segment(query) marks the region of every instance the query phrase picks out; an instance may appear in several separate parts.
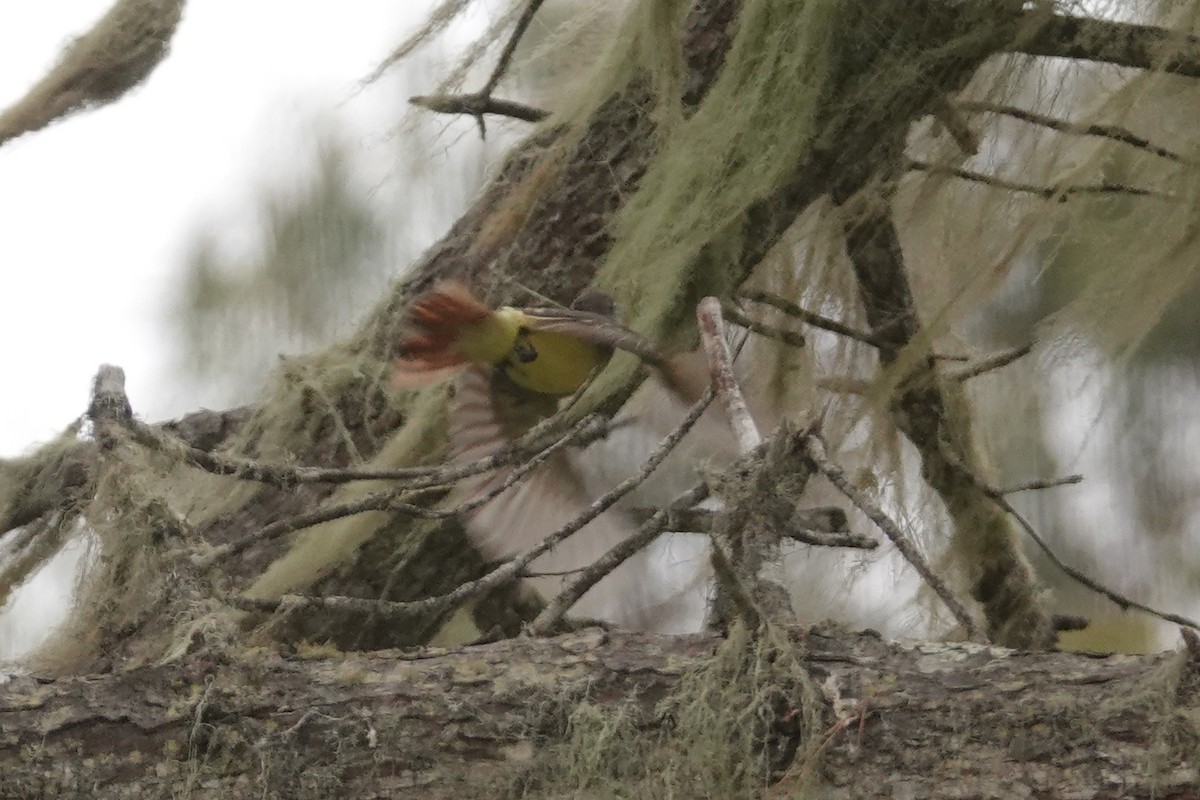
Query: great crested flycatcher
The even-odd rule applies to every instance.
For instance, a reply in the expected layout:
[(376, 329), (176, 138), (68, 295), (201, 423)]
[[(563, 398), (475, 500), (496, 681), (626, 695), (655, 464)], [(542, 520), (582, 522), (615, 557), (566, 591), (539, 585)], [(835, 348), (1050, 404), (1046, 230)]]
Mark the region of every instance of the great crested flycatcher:
[[(497, 450), (539, 418), (554, 413), (559, 399), (576, 391), (616, 348), (630, 351), (652, 366), (659, 380), (651, 380), (641, 390), (657, 396), (652, 413), (681, 417), (687, 404), (702, 394), (706, 375), (678, 355), (667, 362), (645, 339), (611, 319), (612, 301), (596, 292), (582, 298), (570, 309), (546, 306), (490, 309), (459, 283), (443, 282), (413, 300), (394, 367), (393, 387), (412, 388), (456, 376), (455, 391), (449, 405), (449, 454), (451, 463), (471, 463)], [(537, 471), (462, 519), (467, 535), (488, 560), (504, 560), (525, 551), (584, 511), (598, 494), (589, 477), (598, 459), (585, 451), (560, 450)], [(660, 632), (680, 632), (693, 629), (688, 621), (703, 616), (703, 597), (664, 583), (651, 555), (643, 550), (591, 589), (572, 610), (572, 616), (604, 620), (621, 628)], [(622, 510), (612, 509), (532, 563), (534, 573), (523, 582), (548, 602), (581, 570), (637, 529)], [(448, 501), (450, 507), (462, 505), (505, 482), (512, 465), (495, 472), (470, 477), (455, 486)]]

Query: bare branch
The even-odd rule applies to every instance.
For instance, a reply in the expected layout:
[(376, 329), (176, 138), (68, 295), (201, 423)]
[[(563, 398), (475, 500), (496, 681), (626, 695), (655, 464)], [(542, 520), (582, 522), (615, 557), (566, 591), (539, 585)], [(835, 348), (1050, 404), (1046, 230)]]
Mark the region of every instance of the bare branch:
[(696, 314), (699, 325), (701, 340), (705, 350), (712, 379), (712, 385), (726, 410), (740, 453), (745, 454), (756, 448), (763, 440), (751, 415), (732, 369), (732, 357), (725, 337), (720, 300), (714, 297), (702, 298), (697, 308)]
[(1072, 122), (1018, 107), (982, 101), (962, 101), (957, 104), (961, 110), (970, 112), (1000, 114), (1064, 133), (1101, 137), (1132, 146), (1168, 160), (1180, 163), (1196, 163), (1168, 149), (1157, 145), (1122, 126), (1110, 124), (1085, 124)]
[(483, 97), (490, 97), (509, 67), (513, 55), (519, 43), (544, 0), (529, 0), (516, 23), (512, 34), (506, 44), (490, 77), (480, 93)]
[(939, 175), (945, 175), (971, 181), (1001, 189), (1023, 193), (1033, 194), (1044, 198), (1062, 202), (1068, 197), (1075, 195), (1094, 194), (1123, 194), (1169, 200), (1176, 199), (1175, 195), (1154, 190), (1136, 187), (1110, 182), (1094, 184), (1054, 186), (1043, 186), (1014, 181), (965, 169), (947, 164), (934, 164), (917, 160), (907, 160), (907, 169)]
[(1031, 490), (1041, 490), (1082, 483), (1084, 476), (1079, 474), (1073, 474), (1058, 479), (1036, 480), (1001, 489), (996, 490), (999, 495), (1008, 495)]
[[(401, 621), (438, 613), (453, 604), (455, 592), (445, 595), (407, 602), (382, 601), (365, 598), (341, 596), (286, 595), (273, 599), (259, 599), (236, 595), (228, 595), (223, 598), (228, 604), (245, 611), (259, 611), (269, 613), (290, 613), (301, 610), (317, 609), (344, 612), (372, 612), (388, 621)], [(461, 585), (456, 592), (465, 591), (462, 599), (473, 596), (483, 579)]]
[[(815, 546), (842, 547), (857, 549), (875, 549), (878, 545), (877, 541), (869, 537), (848, 532), (845, 512), (836, 506), (810, 509), (796, 509), (788, 520), (786, 526), (773, 532), (786, 539)], [(706, 532), (711, 531), (717, 512), (712, 510), (688, 507), (669, 511), (664, 530)], [(643, 507), (631, 509), (630, 514), (643, 523), (655, 517), (662, 510)]]
[(481, 119), (485, 115), (503, 116), (528, 122), (538, 122), (550, 116), (548, 111), (514, 101), (497, 99), (481, 93), (473, 94), (443, 95), (423, 95), (410, 97), (409, 102), (437, 113), (467, 115)]
[[(603, 420), (595, 415), (590, 415), (579, 421), (556, 441), (524, 460), (498, 485), (470, 502), (453, 509), (430, 508), (412, 501), (425, 500), (441, 492), (445, 487), (440, 485), (413, 490), (405, 485), (370, 494), (353, 502), (326, 507), (310, 513), (272, 523), (235, 541), (216, 547), (206, 553), (193, 556), (192, 563), (197, 567), (203, 569), (261, 542), (270, 540), (299, 530), (345, 517), (369, 512), (386, 511), (421, 518), (448, 518), (468, 513), (485, 504), (530, 475), (556, 452), (573, 443), (590, 436), (592, 432), (603, 426)], [(410, 491), (404, 500), (399, 499)]]
[(795, 303), (773, 294), (757, 290), (747, 290), (738, 294), (742, 298), (767, 305), (795, 317), (808, 324), (876, 347), (880, 346), (880, 340), (872, 334), (857, 330), (837, 321), (806, 310)]
[(822, 376), (815, 379), (815, 384), (818, 389), (838, 394), (843, 394), (865, 396), (870, 390), (872, 385), (870, 381), (860, 379), (831, 376)]
[[(493, 453), (469, 464), (408, 467), (382, 469), (358, 468), (334, 468), (277, 464), (207, 451), (137, 420), (131, 416), (120, 419), (122, 425), (137, 443), (175, 457), (192, 466), (213, 474), (260, 482), (283, 488), (306, 483), (323, 483), (338, 484), (369, 480), (401, 481), (396, 490), (413, 490), (444, 487), (471, 476), (491, 471), (517, 461), (538, 450), (540, 441), (553, 429), (563, 422), (569, 404), (556, 414), (541, 421), (518, 440), (505, 445)], [(599, 424), (594, 424), (579, 436), (600, 436), (604, 432)]]
[(1011, 516), (1050, 561), (1065, 574), (1081, 585), (1108, 599), (1124, 611), (1133, 608), (1165, 621), (1195, 629), (1200, 630), (1200, 623), (1173, 613), (1160, 611), (1109, 588), (1080, 570), (1066, 563), (1057, 555), (1026, 518), (1015, 509), (1001, 491), (989, 485), (963, 462), (948, 444), (942, 444), (946, 459), (954, 461), (961, 471), (975, 481), (978, 488), (1000, 508)]
[(389, 480), (403, 482), (402, 488), (412, 490), (449, 485), (465, 477), (493, 470), (514, 460), (520, 455), (521, 448), (511, 447), (472, 464), (455, 467), (444, 465), (380, 469), (360, 468), (333, 468), (269, 463), (247, 458), (210, 452), (186, 444), (134, 419), (128, 419), (124, 425), (135, 442), (143, 446), (177, 458), (191, 466), (212, 474), (259, 482), (282, 488), (290, 488), (299, 484), (312, 483), (340, 484), (368, 480)]
[(802, 348), (806, 346), (806, 339), (801, 333), (770, 325), (754, 320), (730, 303), (726, 303), (723, 307), (726, 316), (734, 323), (750, 331), (765, 337), (774, 339), (794, 347)]
[(548, 117), (548, 112), (520, 103), (493, 99), (492, 94), (508, 69), (517, 46), (544, 0), (529, 0), (517, 21), (492, 73), (482, 89), (476, 93), (460, 95), (413, 96), (408, 102), (439, 113), (464, 114), (475, 117), (482, 137), (486, 136), (485, 114), (499, 115), (531, 122), (537, 122)]
[(1009, 350), (981, 360), (971, 365), (949, 375), (950, 379), (960, 381), (965, 381), (1008, 365), (1029, 354), (1033, 349), (1035, 343), (1031, 343)]
[(892, 520), (872, 501), (846, 478), (841, 468), (830, 460), (826, 454), (824, 444), (816, 435), (807, 439), (807, 454), (830, 482), (859, 508), (893, 543), (904, 558), (939, 597), (966, 631), (969, 639), (978, 640), (979, 632), (975, 620), (942, 580), (932, 569), (908, 538)]

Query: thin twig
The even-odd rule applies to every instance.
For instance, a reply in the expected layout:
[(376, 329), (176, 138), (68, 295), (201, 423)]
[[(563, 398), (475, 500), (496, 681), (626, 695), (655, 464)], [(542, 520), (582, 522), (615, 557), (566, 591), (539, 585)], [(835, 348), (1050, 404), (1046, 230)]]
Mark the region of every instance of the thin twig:
[(493, 99), (492, 94), (508, 69), (516, 49), (544, 0), (529, 0), (517, 21), (492, 73), (482, 89), (474, 94), (418, 96), (410, 98), (409, 102), (439, 113), (468, 114), (475, 118), (479, 128), (481, 137), (486, 137), (485, 114), (499, 115), (531, 122), (537, 122), (547, 117), (547, 112), (521, 103)]
[(408, 619), (454, 607), (471, 598), (488, 592), (522, 576), (532, 562), (584, 527), (639, 485), (656, 470), (712, 402), (715, 396), (711, 388), (693, 407), (680, 425), (661, 441), (635, 474), (626, 479), (603, 495), (568, 523), (522, 554), (503, 563), (481, 578), (468, 582), (445, 594), (416, 601), (398, 602), (358, 598), (303, 596), (290, 595), (277, 599), (254, 599), (242, 597), (229, 597), (228, 602), (242, 609), (274, 612), (282, 608), (309, 607), (334, 608), (369, 612), (374, 608), (379, 616), (386, 620)]
[(529, 122), (538, 122), (548, 117), (550, 112), (532, 106), (514, 101), (500, 99), (478, 94), (433, 95), (415, 96), (409, 98), (410, 103), (438, 113), (448, 114), (467, 115), (480, 119), (486, 114), (506, 117)]
[[(129, 416), (117, 417), (121, 424), (138, 444), (175, 457), (194, 467), (213, 474), (255, 481), (283, 488), (309, 483), (339, 484), (369, 480), (403, 481), (397, 490), (411, 490), (447, 487), (465, 478), (491, 471), (518, 461), (538, 451), (541, 441), (566, 418), (564, 413), (578, 396), (577, 391), (565, 407), (540, 422), (516, 441), (503, 445), (493, 453), (468, 464), (407, 467), (376, 469), (356, 467), (338, 468), (276, 464), (225, 454), (215, 453), (192, 446), (179, 437), (166, 434)], [(604, 431), (597, 429), (593, 435), (602, 436)]]
[(780, 532), (781, 536), (796, 542), (813, 546), (872, 550), (878, 548), (879, 542), (867, 536), (850, 532), (831, 532), (799, 527), (790, 527)]
[(686, 492), (645, 520), (636, 533), (616, 545), (594, 562), (581, 570), (577, 579), (546, 605), (531, 624), (530, 631), (536, 635), (547, 635), (554, 630), (559, 621), (582, 596), (600, 581), (628, 559), (651, 543), (668, 528), (672, 515), (691, 507), (707, 498), (709, 491), (707, 484), (699, 484)]
[(841, 468), (830, 460), (826, 453), (824, 443), (816, 436), (809, 436), (807, 442), (807, 455), (830, 482), (860, 509), (893, 543), (904, 558), (939, 597), (966, 631), (969, 638), (975, 640), (980, 636), (975, 620), (942, 580), (933, 570), (900, 529), (880, 508), (846, 478)]
[(517, 47), (527, 30), (533, 18), (545, 0), (529, 0), (521, 15), (516, 22), (513, 32), (506, 44), (489, 79), (481, 91), (481, 95), (489, 97), (505, 74)]
[(865, 395), (871, 390), (873, 384), (867, 380), (834, 376), (823, 376), (815, 379), (814, 384), (817, 389), (838, 394)]
[(774, 294), (758, 290), (746, 290), (739, 293), (739, 297), (754, 302), (765, 304), (796, 318), (809, 325), (876, 347), (880, 347), (880, 340), (872, 334), (855, 329), (842, 323), (807, 310), (793, 302)]
[[(374, 612), (387, 621), (399, 621), (417, 618), (442, 610), (453, 602), (474, 595), (472, 591), (459, 598), (452, 597), (455, 593), (408, 602), (380, 601), (364, 598), (342, 596), (286, 595), (274, 599), (264, 598), (251, 598), (240, 595), (228, 595), (223, 598), (228, 604), (245, 611), (277, 612), (288, 613), (299, 610), (317, 609), (344, 612)], [(463, 584), (457, 591), (473, 589), (480, 581)]]
[(429, 497), (445, 487), (431, 487), (414, 491), (404, 502), (398, 498), (410, 489), (402, 487), (373, 493), (354, 501), (329, 507), (288, 519), (276, 521), (235, 541), (217, 547), (206, 553), (193, 556), (192, 561), (197, 568), (204, 569), (219, 561), (241, 552), (254, 544), (283, 536), (308, 527), (359, 514), (378, 511), (385, 511), (428, 519), (447, 518), (471, 512), (530, 475), (556, 452), (586, 436), (594, 429), (603, 425), (603, 420), (595, 415), (589, 415), (578, 422), (557, 440), (520, 463), (502, 482), (479, 497), (454, 509), (434, 509), (412, 502)]
[(312, 512), (273, 522), (234, 541), (214, 547), (206, 552), (193, 554), (190, 559), (193, 566), (201, 570), (208, 569), (218, 562), (239, 554), (255, 544), (266, 542), (301, 530), (347, 517), (370, 512), (389, 511), (420, 517), (443, 517), (443, 512), (410, 502), (426, 499), (441, 492), (443, 488), (415, 490), (407, 496), (409, 502), (398, 502), (398, 496), (408, 490), (392, 490), (372, 493), (356, 501), (325, 507)]
[(727, 413), (740, 453), (745, 454), (751, 451), (761, 443), (762, 437), (749, 411), (732, 369), (732, 357), (725, 337), (720, 300), (714, 297), (705, 297), (698, 304), (696, 312), (702, 342), (707, 358), (713, 386)]
[[(810, 509), (797, 509), (782, 528), (776, 528), (771, 531), (786, 539), (815, 546), (861, 549), (874, 549), (879, 545), (876, 539), (847, 531), (845, 512), (836, 506)], [(684, 531), (705, 533), (711, 531), (717, 512), (711, 509), (685, 508), (670, 511), (664, 529), (672, 531)], [(641, 524), (655, 517), (661, 510), (644, 507), (635, 507), (628, 512)]]
[(991, 356), (951, 374), (950, 379), (958, 381), (964, 381), (1006, 366), (1031, 353), (1035, 343), (1031, 343)]
[(1082, 483), (1084, 476), (1080, 474), (1073, 474), (1061, 478), (1042, 480), (1035, 480), (1005, 488), (994, 490), (1001, 495), (1009, 495), (1025, 491), (1036, 490), (1041, 490)]
[(751, 318), (735, 306), (728, 303), (723, 306), (726, 317), (734, 323), (752, 332), (768, 338), (772, 338), (790, 346), (801, 348), (805, 347), (807, 343), (804, 335), (798, 332), (760, 322)]
[(1081, 585), (1108, 599), (1124, 611), (1133, 608), (1168, 622), (1200, 630), (1200, 623), (1179, 615), (1155, 609), (1107, 587), (1078, 569), (1064, 562), (1051, 548), (1027, 519), (1014, 508), (1001, 491), (991, 486), (980, 476), (968, 467), (950, 446), (942, 442), (944, 456), (999, 507), (1013, 518), (1049, 560), (1065, 574)]
[(1086, 124), (1076, 123), (1017, 107), (981, 101), (964, 101), (957, 104), (961, 111), (1000, 114), (1064, 133), (1101, 137), (1129, 145), (1177, 163), (1196, 163), (1168, 149), (1160, 146), (1124, 127), (1112, 124)]
[(212, 474), (259, 482), (281, 488), (290, 488), (300, 484), (313, 483), (339, 484), (369, 480), (403, 481), (403, 488), (409, 490), (446, 486), (466, 477), (493, 470), (518, 458), (525, 445), (511, 447), (468, 465), (451, 466), (445, 465), (380, 469), (362, 468), (333, 468), (269, 463), (247, 458), (210, 452), (189, 445), (176, 437), (167, 435), (135, 419), (128, 419), (123, 424), (133, 440), (143, 446), (170, 455), (196, 468)]
[(1062, 201), (1073, 195), (1096, 194), (1124, 194), (1170, 200), (1176, 199), (1175, 195), (1154, 190), (1131, 186), (1107, 181), (1095, 184), (1045, 186), (1014, 181), (992, 175), (977, 172), (946, 164), (937, 164), (916, 160), (908, 160), (907, 167), (911, 170), (925, 172), (929, 174), (946, 175), (1006, 190), (1037, 195), (1044, 198)]

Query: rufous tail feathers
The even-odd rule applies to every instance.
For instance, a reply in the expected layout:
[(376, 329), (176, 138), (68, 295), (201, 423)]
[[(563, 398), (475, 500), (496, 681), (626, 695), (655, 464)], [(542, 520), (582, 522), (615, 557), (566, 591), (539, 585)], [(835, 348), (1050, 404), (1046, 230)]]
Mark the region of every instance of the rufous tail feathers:
[(452, 281), (443, 281), (414, 299), (405, 321), (405, 330), (399, 345), (401, 355), (393, 360), (392, 388), (400, 390), (417, 388), (439, 382), (457, 373), (467, 362), (465, 356), (453, 347), (463, 326), (479, 322), (487, 318), (492, 312), (463, 285)]

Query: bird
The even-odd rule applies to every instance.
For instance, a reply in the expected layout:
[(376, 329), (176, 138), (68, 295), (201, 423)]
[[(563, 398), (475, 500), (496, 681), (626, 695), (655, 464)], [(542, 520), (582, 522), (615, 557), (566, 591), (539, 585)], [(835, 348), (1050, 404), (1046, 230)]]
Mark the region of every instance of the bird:
[[(617, 322), (613, 300), (603, 293), (587, 291), (568, 308), (548, 306), (490, 308), (460, 283), (441, 281), (412, 301), (394, 365), (392, 387), (405, 390), (454, 378), (448, 409), (448, 463), (473, 463), (515, 440), (536, 422), (555, 413), (561, 399), (576, 392), (616, 349), (631, 352), (652, 367), (652, 376), (637, 396), (657, 397), (651, 414), (681, 417), (707, 386), (706, 371), (696, 369), (694, 353), (666, 358), (644, 338)], [(583, 512), (603, 490), (593, 477), (600, 454), (568, 448), (557, 453), (524, 480), (461, 517), (463, 528), (474, 545), (488, 561), (503, 561), (524, 552)], [(704, 592), (684, 590), (665, 580), (653, 554), (642, 550), (607, 576), (575, 603), (570, 618), (599, 620), (623, 629), (664, 633), (688, 632), (703, 614)], [(574, 575), (638, 529), (624, 509), (611, 509), (535, 561), (522, 585), (547, 603), (574, 580)], [(472, 476), (457, 483), (446, 500), (448, 508), (460, 507), (500, 486), (515, 467), (509, 465), (491, 473)], [(622, 418), (637, 424), (640, 413)]]
[(614, 320), (612, 300), (599, 292), (587, 292), (570, 308), (545, 305), (519, 308), (507, 305), (493, 310), (459, 282), (442, 281), (413, 300), (406, 321), (406, 331), (400, 342), (400, 356), (393, 359), (392, 387), (399, 389), (414, 388), (445, 380), (471, 365), (490, 365), (521, 390), (559, 398), (575, 393), (616, 349), (631, 352), (658, 370), (671, 389), (690, 394), (668, 362), (648, 340)]
[[(568, 449), (557, 452), (529, 477), (463, 517), (462, 523), (469, 539), (489, 562), (503, 562), (526, 551), (585, 511), (598, 495), (588, 475), (597, 459), (588, 452)], [(621, 629), (664, 634), (694, 632), (705, 611), (706, 592), (666, 580), (653, 552), (643, 549), (616, 568), (577, 601), (568, 616), (576, 620), (600, 621)], [(508, 404), (514, 388), (497, 370), (472, 363), (456, 376), (449, 412), (449, 463), (473, 464), (512, 440), (514, 434)], [(550, 601), (574, 581), (577, 573), (637, 531), (637, 524), (623, 509), (615, 508), (602, 514), (530, 564), (531, 574), (521, 582), (544, 603)], [(513, 467), (509, 465), (495, 472), (472, 476), (456, 484), (447, 500), (450, 507), (461, 506), (504, 483)]]

